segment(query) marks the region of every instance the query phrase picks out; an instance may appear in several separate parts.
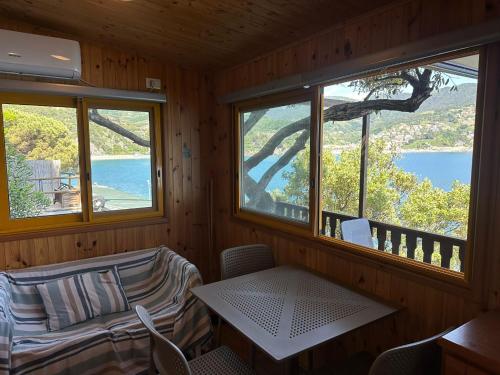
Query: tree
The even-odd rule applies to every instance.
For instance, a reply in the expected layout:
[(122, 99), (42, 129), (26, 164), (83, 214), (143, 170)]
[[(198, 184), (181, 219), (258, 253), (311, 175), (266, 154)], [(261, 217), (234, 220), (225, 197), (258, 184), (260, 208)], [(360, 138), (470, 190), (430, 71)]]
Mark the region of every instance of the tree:
[(451, 191), (447, 192), (439, 188), (433, 186), (430, 180), (426, 179), (416, 186), (408, 197), (400, 207), (400, 213), (401, 219), (405, 226), (440, 234), (451, 235), (463, 238), (467, 238), (468, 208), (470, 192), (470, 186), (456, 181), (453, 183)]
[[(450, 192), (433, 186), (429, 179), (418, 182), (416, 176), (399, 168), (395, 161), (401, 156), (395, 149), (388, 147), (381, 139), (370, 142), (367, 175), (367, 186), (365, 216), (371, 219), (426, 231), (466, 238), (468, 218), (468, 206), (470, 191), (469, 185), (455, 181)], [(323, 210), (357, 216), (359, 199), (360, 148), (342, 151), (339, 155), (324, 151), (321, 163), (322, 167), (321, 196)], [(287, 182), (284, 190), (287, 201), (291, 199), (294, 204), (308, 206), (308, 197), (309, 151), (298, 155), (292, 163), (292, 170), (283, 174)], [(284, 200), (283, 196), (274, 194), (275, 199)]]
[(9, 109), (3, 111), (4, 117), (4, 128), (6, 141), (27, 159), (38, 160), (60, 160), (62, 169), (76, 170), (78, 166), (78, 150), (77, 141), (71, 137), (67, 126), (62, 122), (48, 117)]
[(31, 169), (26, 160), (25, 156), (21, 155), (8, 141), (6, 144), (6, 154), (9, 194), (10, 217), (15, 218), (21, 218), (37, 216), (46, 208), (51, 204), (50, 199), (41, 192), (34, 190), (34, 186), (30, 179), (32, 175)]
[[(398, 72), (382, 74), (378, 76), (355, 81), (350, 84), (353, 89), (366, 94), (364, 100), (359, 101), (335, 104), (323, 111), (324, 122), (333, 121), (345, 121), (363, 117), (372, 113), (384, 110), (406, 112), (414, 112), (430, 97), (432, 92), (448, 82), (445, 75), (427, 68), (415, 68)], [(304, 150), (309, 139), (310, 117), (305, 117), (281, 128), (270, 137), (260, 150), (244, 160), (242, 168), (242, 174), (244, 193), (247, 198), (247, 206), (260, 209), (273, 210), (274, 201), (271, 195), (266, 191), (266, 187), (274, 176), (294, 159), (300, 151)], [(294, 137), (295, 141), (280, 156), (277, 161), (266, 170), (257, 182), (248, 173), (277, 150), (289, 137)], [(245, 120), (243, 124), (243, 134), (247, 134), (266, 114), (268, 110), (258, 110), (251, 113)], [(401, 93), (405, 88), (411, 88), (411, 93), (406, 99), (392, 99), (394, 95)]]

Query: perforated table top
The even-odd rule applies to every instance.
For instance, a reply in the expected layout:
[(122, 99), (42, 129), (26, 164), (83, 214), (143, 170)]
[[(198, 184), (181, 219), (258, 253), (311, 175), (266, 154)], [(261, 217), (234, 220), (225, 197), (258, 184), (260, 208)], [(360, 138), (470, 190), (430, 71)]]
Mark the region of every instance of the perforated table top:
[(341, 335), (394, 313), (397, 309), (378, 302), (313, 274), (305, 270), (289, 266), (282, 266), (198, 287), (192, 289), (193, 294), (275, 360), (279, 361), (292, 357), (317, 345), (335, 338)]

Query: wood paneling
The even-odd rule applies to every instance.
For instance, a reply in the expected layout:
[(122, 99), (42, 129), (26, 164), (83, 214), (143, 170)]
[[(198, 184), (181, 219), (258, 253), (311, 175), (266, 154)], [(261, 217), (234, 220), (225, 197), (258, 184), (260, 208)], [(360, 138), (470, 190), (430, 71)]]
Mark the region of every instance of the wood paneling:
[(316, 0), (267, 0), (245, 1), (240, 0), (196, 1), (187, 0), (171, 1), (145, 0), (126, 1), (118, 0), (58, 0), (16, 1), (0, 0), (0, 11), (8, 16), (84, 38), (138, 50), (152, 55), (195, 66), (212, 67), (229, 66), (253, 57), (327, 27), (333, 23), (375, 8), (393, 0), (350, 0), (346, 1)]
[[(405, 310), (396, 317), (365, 328), (319, 352), (333, 358), (338, 354), (366, 348), (375, 353), (396, 344), (429, 336), (447, 328), (467, 321), (488, 305), (488, 301), (473, 288), (464, 288), (413, 273), (336, 248), (239, 220), (232, 217), (231, 189), (232, 121), (231, 107), (227, 105), (217, 105), (213, 124), (211, 156), (214, 179), (216, 228), (214, 252), (210, 266), (210, 277), (215, 280), (218, 276), (218, 252), (227, 247), (259, 242), (273, 247), (278, 264), (291, 263), (302, 264), (327, 276), (404, 306)], [(478, 24), (491, 18), (500, 16), (500, 2), (492, 0), (408, 0), (391, 5), (353, 19), (327, 30), (322, 33), (220, 72), (215, 77), (215, 94), (218, 96), (292, 74), (301, 73), (420, 39), (467, 25)], [(485, 280), (486, 267), (476, 270), (477, 276), (484, 279), (482, 292), (489, 288), (490, 307), (498, 306), (498, 293), (500, 282), (498, 275)], [(500, 259), (499, 247), (490, 242), (481, 244), (483, 253), (488, 252), (492, 260), (491, 267), (497, 270)], [(482, 221), (484, 228), (494, 224)], [(494, 116), (494, 107), (490, 107), (490, 115)], [(496, 142), (496, 137), (487, 142)]]
[[(82, 79), (88, 84), (100, 87), (136, 90), (146, 90), (145, 77), (160, 78), (169, 103), (163, 105), (162, 124), (165, 173), (166, 177), (165, 196), (168, 223), (122, 227), (105, 230), (97, 230), (39, 237), (33, 236), (20, 240), (0, 238), (0, 269), (11, 269), (60, 262), (145, 248), (164, 244), (190, 259), (204, 272), (205, 265), (200, 255), (207, 241), (206, 177), (200, 164), (208, 153), (209, 143), (200, 141), (208, 138), (210, 130), (200, 108), (207, 112), (207, 78), (198, 72), (181, 68), (177, 65), (146, 56), (104, 45), (95, 44), (84, 41), (80, 43), (82, 48)], [(54, 35), (52, 31), (22, 23), (0, 18), (1, 27), (22, 31)]]

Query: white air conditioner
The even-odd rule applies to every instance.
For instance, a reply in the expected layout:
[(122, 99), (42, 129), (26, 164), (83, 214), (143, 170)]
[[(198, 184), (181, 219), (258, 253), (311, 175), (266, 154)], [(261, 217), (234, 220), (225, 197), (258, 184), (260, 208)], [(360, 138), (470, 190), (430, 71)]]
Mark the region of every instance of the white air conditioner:
[(80, 47), (78, 42), (70, 40), (11, 31), (5, 30), (0, 30), (0, 72), (7, 73), (33, 75), (59, 78), (74, 79), (79, 79), (81, 76), (81, 62)]

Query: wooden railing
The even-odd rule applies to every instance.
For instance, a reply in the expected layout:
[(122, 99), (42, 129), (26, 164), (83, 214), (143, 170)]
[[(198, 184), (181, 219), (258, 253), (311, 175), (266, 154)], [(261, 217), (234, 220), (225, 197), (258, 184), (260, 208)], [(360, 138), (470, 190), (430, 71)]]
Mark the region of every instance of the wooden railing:
[[(466, 241), (462, 239), (398, 226), (376, 221), (369, 220), (375, 247), (379, 250), (449, 269), (464, 272), (464, 264)], [(357, 218), (349, 215), (323, 211), (321, 219), (321, 234), (336, 238), (341, 238), (340, 222)], [(276, 207), (276, 214), (296, 220), (307, 221), (309, 215), (308, 208), (281, 202), (277, 202)]]

